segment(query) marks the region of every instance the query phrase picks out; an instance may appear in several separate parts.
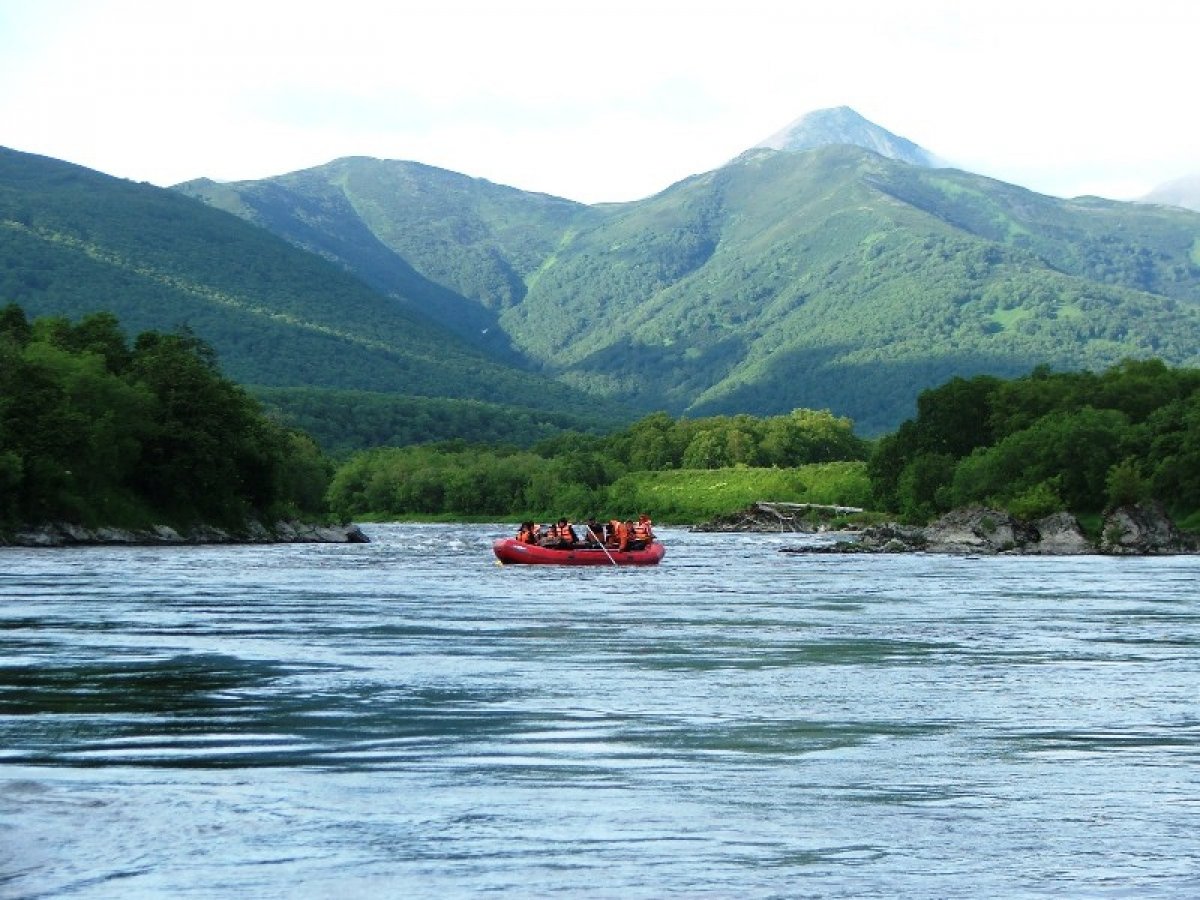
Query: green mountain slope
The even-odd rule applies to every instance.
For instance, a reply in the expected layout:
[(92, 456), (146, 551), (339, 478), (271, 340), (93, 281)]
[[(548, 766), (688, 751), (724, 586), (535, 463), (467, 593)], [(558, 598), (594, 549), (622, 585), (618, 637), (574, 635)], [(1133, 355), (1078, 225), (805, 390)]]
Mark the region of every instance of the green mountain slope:
[[(404, 267), (444, 294), (423, 308), (445, 324), (504, 333), (491, 352), (514, 351), (583, 392), (678, 414), (781, 413), (796, 407), (826, 407), (853, 418), (865, 434), (890, 429), (912, 414), (918, 392), (956, 374), (1020, 375), (1035, 366), (1104, 368), (1126, 357), (1159, 356), (1173, 365), (1200, 364), (1200, 215), (1188, 211), (1086, 198), (1062, 201), (969, 173), (909, 165), (857, 147), (837, 144), (799, 152), (753, 149), (719, 170), (685, 180), (644, 201), (586, 207), (413, 164), (354, 159), (267, 181), (186, 189), (334, 259), (385, 289), (400, 292), (402, 282), (381, 280), (387, 265)], [(313, 203), (339, 212), (325, 220), (312, 213)]]
[(470, 342), (501, 356), (509, 349), (497, 320), (498, 313), (524, 299), (527, 278), (553, 251), (564, 233), (598, 215), (588, 206), (546, 195), (530, 193), (418, 163), (355, 157), (262, 181), (222, 184), (203, 179), (176, 186), (182, 192), (248, 219), (298, 246), (336, 262), (382, 292), (436, 319)]
[(918, 390), (955, 374), (1019, 374), (1042, 362), (1061, 367), (1103, 367), (1125, 356), (1159, 355), (1176, 364), (1200, 362), (1200, 260), (1196, 255), (1200, 216), (1101, 201), (1059, 201), (966, 173), (915, 168), (845, 146), (802, 153), (768, 153), (743, 159), (621, 210), (599, 226), (579, 234), (539, 279), (522, 305), (505, 313), (501, 320), (528, 355), (549, 360), (576, 384), (628, 389), (640, 401), (660, 393), (674, 410), (702, 414), (742, 411), (766, 415), (796, 406), (829, 406), (871, 432), (892, 427), (907, 413)]
[(0, 303), (17, 302), (31, 315), (78, 316), (101, 308), (114, 312), (131, 332), (187, 326), (217, 349), (225, 373), (242, 383), (280, 388), (327, 388), (479, 401), (569, 416), (581, 407), (575, 393), (553, 381), (518, 370), (463, 342), (409, 304), (383, 295), (344, 270), (237, 218), (171, 191), (118, 179), (55, 160), (0, 148)]

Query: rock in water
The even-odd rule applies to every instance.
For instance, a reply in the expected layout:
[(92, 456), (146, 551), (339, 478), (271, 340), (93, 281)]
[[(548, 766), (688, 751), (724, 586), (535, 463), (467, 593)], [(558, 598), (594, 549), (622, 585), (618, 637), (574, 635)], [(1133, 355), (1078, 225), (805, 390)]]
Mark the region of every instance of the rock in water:
[(1013, 551), (1038, 541), (1038, 534), (1029, 524), (1017, 519), (1006, 511), (980, 507), (970, 507), (950, 511), (925, 529), (927, 549), (937, 552), (960, 553), (993, 553)]
[(1057, 512), (1038, 520), (1033, 526), (1039, 536), (1036, 543), (1024, 548), (1022, 552), (1045, 555), (1077, 555), (1094, 553), (1095, 549), (1084, 534), (1077, 518), (1069, 512)]
[(1196, 552), (1195, 539), (1183, 536), (1160, 503), (1156, 501), (1146, 504), (1118, 507), (1106, 515), (1103, 521), (1100, 540), (1100, 552), (1118, 555), (1151, 555)]
[(54, 523), (21, 529), (9, 536), (0, 534), (0, 546), (51, 547), (101, 545), (153, 545), (271, 543), (370, 543), (369, 537), (355, 524), (324, 527), (307, 523), (279, 522), (271, 530), (256, 521), (249, 521), (242, 531), (231, 531), (206, 525), (198, 525), (182, 533), (164, 525), (156, 525), (146, 529), (121, 529), (109, 527), (87, 528), (71, 523)]
[(730, 514), (718, 516), (707, 522), (694, 526), (691, 530), (695, 532), (768, 533), (786, 532), (813, 533), (827, 530), (828, 524), (833, 517), (862, 513), (862, 508), (821, 504), (769, 501), (756, 501), (747, 508)]

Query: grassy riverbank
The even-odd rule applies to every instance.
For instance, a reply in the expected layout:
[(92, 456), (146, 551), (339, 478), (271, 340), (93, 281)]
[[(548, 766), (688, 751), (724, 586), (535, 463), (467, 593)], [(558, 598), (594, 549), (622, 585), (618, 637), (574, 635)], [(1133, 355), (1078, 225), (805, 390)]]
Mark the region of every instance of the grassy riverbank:
[(760, 500), (865, 507), (870, 504), (870, 485), (863, 462), (834, 462), (787, 468), (735, 468), (711, 470), (685, 470), (631, 473), (619, 479), (610, 487), (609, 494), (619, 513), (649, 511), (656, 521), (666, 524), (693, 524), (742, 509)]
[(642, 512), (650, 514), (656, 523), (667, 525), (692, 525), (743, 509), (759, 500), (865, 507), (870, 503), (870, 487), (864, 462), (840, 462), (815, 464), (791, 468), (762, 468), (742, 467), (708, 470), (691, 469), (631, 473), (621, 477), (608, 487), (602, 508), (591, 510), (536, 509), (510, 515), (472, 516), (450, 513), (395, 516), (376, 512), (355, 515), (356, 521), (473, 522), (504, 521), (526, 519), (545, 521), (565, 514), (577, 519), (591, 514), (601, 518), (630, 517)]

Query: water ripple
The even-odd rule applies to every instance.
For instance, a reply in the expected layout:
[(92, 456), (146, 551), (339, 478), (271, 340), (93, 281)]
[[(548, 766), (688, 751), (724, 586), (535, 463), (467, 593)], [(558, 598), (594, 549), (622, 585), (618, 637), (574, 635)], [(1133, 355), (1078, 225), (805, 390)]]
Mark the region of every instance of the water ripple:
[(657, 570), (497, 568), (489, 544), (509, 526), (373, 526), (371, 545), (198, 548), (83, 548), (59, 552), (0, 549), (0, 893), (16, 896), (132, 897), (521, 896), (575, 895), (596, 897), (1193, 896), (1200, 892), (1200, 755), (1198, 559), (848, 557), (778, 554), (795, 536), (716, 536), (665, 530), (671, 550)]

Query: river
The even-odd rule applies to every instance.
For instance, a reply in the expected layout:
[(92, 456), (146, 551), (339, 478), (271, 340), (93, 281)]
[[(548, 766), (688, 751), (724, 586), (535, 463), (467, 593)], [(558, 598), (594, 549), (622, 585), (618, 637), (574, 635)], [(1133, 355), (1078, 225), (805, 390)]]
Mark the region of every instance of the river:
[(662, 529), (669, 553), (657, 569), (499, 567), (489, 546), (508, 526), (366, 526), (372, 544), (164, 548), (0, 549), (0, 898), (134, 898), (521, 897), (1200, 897), (1200, 558), (981, 557), (783, 554), (778, 548), (821, 538), (698, 534)]

